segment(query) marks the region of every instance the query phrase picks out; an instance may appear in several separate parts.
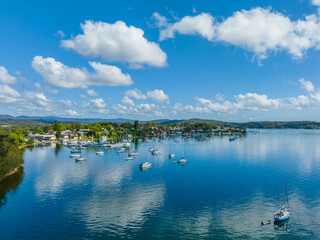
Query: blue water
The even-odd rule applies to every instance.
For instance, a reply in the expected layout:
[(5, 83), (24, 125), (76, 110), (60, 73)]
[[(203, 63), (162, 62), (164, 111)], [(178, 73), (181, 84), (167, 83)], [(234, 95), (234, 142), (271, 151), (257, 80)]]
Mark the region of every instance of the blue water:
[[(206, 141), (188, 140), (177, 143), (173, 140), (157, 141), (137, 144), (132, 147), (140, 153), (136, 160), (125, 161), (126, 153), (118, 155), (116, 149), (104, 150), (104, 156), (96, 156), (97, 149), (85, 149), (82, 155), (88, 158), (86, 162), (78, 163), (69, 158), (70, 149), (66, 147), (39, 147), (25, 150), (23, 170), (0, 184), (0, 239), (194, 239), (320, 239), (320, 131), (306, 130), (256, 130), (230, 143), (227, 137), (212, 137)], [(282, 180), (285, 176), (291, 211), (290, 219), (282, 225), (260, 225), (261, 220), (273, 219), (273, 214), (279, 207), (279, 188), (282, 193)], [(139, 164), (144, 161), (152, 161), (152, 168), (147, 171), (140, 171)], [(172, 162), (184, 155), (189, 161), (182, 166)], [(147, 150), (151, 147), (158, 148), (162, 153), (158, 156), (153, 156)], [(167, 159), (170, 152), (177, 154), (175, 160)]]

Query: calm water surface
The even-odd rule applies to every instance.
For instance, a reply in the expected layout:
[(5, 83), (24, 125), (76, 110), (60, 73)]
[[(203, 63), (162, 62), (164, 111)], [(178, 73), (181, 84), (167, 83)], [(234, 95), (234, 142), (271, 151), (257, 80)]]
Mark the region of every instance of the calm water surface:
[[(66, 147), (35, 148), (26, 150), (24, 154), (25, 163), (21, 171), (0, 184), (0, 239), (194, 239), (320, 239), (320, 131), (304, 130), (264, 130), (251, 133), (230, 143), (227, 137), (213, 137), (206, 141), (186, 140), (179, 143), (169, 139), (163, 142), (140, 143), (132, 146), (141, 154), (134, 161), (125, 161), (126, 153), (118, 155), (115, 149), (104, 149), (104, 156), (96, 156), (97, 149), (83, 149), (83, 156), (88, 157), (85, 163), (77, 163), (69, 157), (70, 149)], [(280, 226), (272, 224), (261, 227), (260, 221), (272, 218), (279, 205), (279, 191), (282, 187), (282, 177), (285, 175), (292, 216), (288, 222)], [(170, 152), (176, 153), (176, 160), (184, 154), (189, 161), (182, 166), (175, 163), (167, 157)], [(153, 163), (152, 168), (147, 171), (140, 171), (139, 164), (147, 160)], [(153, 156), (147, 150), (151, 147), (158, 148), (162, 153), (158, 156)]]

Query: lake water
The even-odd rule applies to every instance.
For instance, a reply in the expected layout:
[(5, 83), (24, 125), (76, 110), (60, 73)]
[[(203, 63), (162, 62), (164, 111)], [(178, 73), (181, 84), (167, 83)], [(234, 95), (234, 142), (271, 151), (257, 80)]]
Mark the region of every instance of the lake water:
[[(126, 153), (118, 155), (115, 149), (105, 149), (103, 157), (95, 154), (98, 149), (83, 149), (83, 156), (87, 157), (87, 162), (77, 163), (69, 157), (70, 149), (63, 146), (26, 149), (24, 155), (25, 163), (19, 172), (0, 184), (0, 239), (185, 239), (320, 239), (320, 131), (306, 130), (256, 130), (232, 142), (226, 137), (212, 137), (206, 141), (188, 140), (179, 143), (169, 140), (135, 144), (132, 148), (140, 153), (136, 160), (125, 162)], [(273, 214), (279, 207), (279, 188), (282, 192), (283, 177), (285, 177), (291, 211), (290, 220), (282, 225), (259, 225), (262, 220), (273, 219)], [(172, 152), (176, 154), (176, 160), (185, 155), (189, 161), (184, 165), (179, 165), (167, 156)], [(139, 164), (147, 160), (153, 163), (149, 171), (140, 171)], [(161, 151), (160, 156), (152, 156), (148, 149), (153, 146)]]

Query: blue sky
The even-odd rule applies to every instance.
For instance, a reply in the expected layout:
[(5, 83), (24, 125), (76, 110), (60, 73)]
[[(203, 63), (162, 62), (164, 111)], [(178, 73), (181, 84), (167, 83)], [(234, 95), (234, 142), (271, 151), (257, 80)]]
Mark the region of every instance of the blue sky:
[(146, 119), (156, 119), (161, 118), (180, 119), (193, 117), (234, 121), (269, 120), (320, 120), (320, 67), (320, 0), (264, 1), (229, 1), (175, 1), (50, 1), (7, 1), (1, 4), (0, 15), (0, 114), (77, 117), (88, 117)]

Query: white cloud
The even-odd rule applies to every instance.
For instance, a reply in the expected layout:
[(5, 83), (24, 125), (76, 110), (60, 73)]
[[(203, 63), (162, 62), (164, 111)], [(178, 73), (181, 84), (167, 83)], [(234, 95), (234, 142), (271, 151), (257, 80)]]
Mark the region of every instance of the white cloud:
[(160, 40), (163, 40), (167, 38), (173, 38), (176, 32), (180, 33), (181, 34), (193, 35), (198, 34), (205, 38), (211, 41), (214, 35), (214, 26), (213, 28), (214, 19), (210, 14), (204, 13), (202, 13), (196, 16), (187, 16), (183, 18), (179, 21), (173, 24), (169, 24), (166, 28), (160, 31)]
[(95, 106), (99, 108), (105, 108), (106, 106), (106, 104), (102, 98), (97, 98), (95, 99), (91, 99), (89, 100), (90, 102), (91, 103)]
[(197, 11), (195, 7), (193, 7), (192, 11), (194, 14), (198, 12)]
[(133, 90), (129, 90), (124, 93), (125, 96), (137, 99), (143, 100), (147, 99), (147, 96), (141, 93), (141, 91), (137, 89), (131, 89)]
[(45, 95), (41, 92), (25, 92), (24, 95), (24, 97), (27, 103), (29, 104), (33, 104), (40, 107), (45, 107), (49, 105), (49, 102)]
[(64, 32), (60, 30), (58, 32), (57, 30), (56, 36), (61, 37), (59, 38), (64, 38), (65, 36)]
[(281, 99), (271, 99), (264, 95), (260, 95), (256, 93), (249, 93), (245, 94), (240, 94), (235, 97), (235, 102), (225, 101), (221, 103), (206, 99), (197, 97), (196, 100), (199, 102), (200, 106), (204, 107), (215, 112), (234, 114), (240, 110), (257, 111), (267, 111), (272, 109), (276, 109), (280, 108), (282, 101)]
[(132, 84), (133, 82), (128, 74), (123, 74), (119, 68), (112, 66), (95, 62), (89, 62), (89, 64), (95, 71), (94, 73), (90, 73), (86, 68), (81, 68), (83, 69), (69, 67), (57, 61), (53, 58), (44, 58), (41, 56), (35, 56), (32, 62), (32, 66), (44, 79), (48, 83), (54, 86), (64, 88), (86, 88), (89, 86), (126, 86)]
[(217, 93), (215, 96), (215, 100), (219, 101), (223, 101), (224, 99), (224, 95), (220, 93)]
[(320, 0), (311, 0), (311, 3), (312, 5), (320, 7)]
[(135, 104), (132, 99), (129, 98), (125, 96), (122, 100), (121, 102), (124, 106), (125, 105), (135, 106)]
[[(269, 8), (265, 9), (258, 7), (250, 10), (244, 10), (235, 12), (232, 16), (228, 17), (220, 22), (214, 20), (214, 19), (209, 13), (203, 13), (196, 16), (186, 16), (179, 21), (166, 27), (160, 31), (160, 39), (173, 38), (175, 33), (196, 35), (197, 34), (211, 41), (221, 42), (231, 44), (245, 49), (254, 53), (260, 59), (266, 58), (269, 52), (286, 51), (295, 58), (301, 58), (309, 48), (320, 49), (320, 17), (317, 15), (309, 15), (302, 19), (295, 21), (291, 21), (289, 17), (279, 12), (273, 11)], [(313, 2), (318, 3), (318, 0)]]
[(314, 87), (312, 82), (308, 81), (307, 81), (302, 78), (303, 79), (300, 79), (298, 80), (301, 85), (301, 88), (305, 89), (307, 92), (312, 92), (314, 91)]
[(165, 17), (156, 12), (155, 11), (152, 15), (151, 19), (154, 20), (154, 25), (159, 28), (166, 27), (168, 24), (168, 19)]
[(66, 106), (70, 107), (74, 104), (69, 100), (59, 100), (59, 102)]
[(18, 92), (14, 89), (6, 85), (0, 85), (0, 105), (10, 103), (14, 103), (18, 101), (19, 101), (20, 96), (21, 96), (19, 92)]
[(99, 95), (96, 91), (92, 89), (88, 89), (87, 92), (88, 96), (93, 97), (98, 97)]
[(2, 66), (0, 66), (0, 82), (6, 84), (15, 84), (17, 81), (16, 77), (12, 76), (8, 73), (7, 69)]
[(66, 111), (69, 116), (79, 116), (79, 113), (77, 111), (73, 110), (68, 110)]
[(125, 22), (119, 21), (113, 24), (101, 22), (86, 21), (81, 27), (83, 34), (79, 34), (75, 37), (69, 40), (62, 40), (61, 45), (66, 48), (71, 49), (82, 55), (92, 57), (101, 57), (108, 61), (116, 61), (141, 64), (145, 64), (157, 67), (164, 67), (166, 64), (167, 56), (161, 49), (157, 43), (151, 42), (144, 38), (144, 32), (142, 29), (132, 26), (128, 27)]
[(163, 90), (156, 89), (152, 91), (148, 91), (147, 94), (148, 97), (153, 99), (155, 101), (159, 103), (165, 103), (163, 102), (169, 103), (169, 96), (165, 94)]

